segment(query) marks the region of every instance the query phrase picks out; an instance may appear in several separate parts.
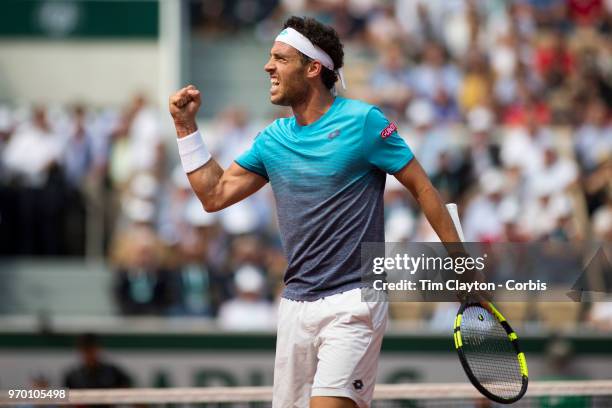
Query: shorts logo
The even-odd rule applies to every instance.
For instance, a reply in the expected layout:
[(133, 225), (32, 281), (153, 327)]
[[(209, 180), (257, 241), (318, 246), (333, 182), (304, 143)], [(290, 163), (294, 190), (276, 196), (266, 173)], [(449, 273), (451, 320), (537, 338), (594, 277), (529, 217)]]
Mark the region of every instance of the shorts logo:
[(396, 124), (392, 122), (387, 127), (382, 130), (380, 134), (381, 138), (385, 139), (395, 132), (397, 131), (397, 126)]
[(360, 380), (354, 380), (352, 384), (355, 389), (357, 390), (361, 390), (363, 388), (363, 384), (362, 380), (358, 379)]
[(329, 140), (330, 138), (330, 140), (335, 138), (340, 135), (340, 130), (335, 130), (331, 132), (327, 136)]

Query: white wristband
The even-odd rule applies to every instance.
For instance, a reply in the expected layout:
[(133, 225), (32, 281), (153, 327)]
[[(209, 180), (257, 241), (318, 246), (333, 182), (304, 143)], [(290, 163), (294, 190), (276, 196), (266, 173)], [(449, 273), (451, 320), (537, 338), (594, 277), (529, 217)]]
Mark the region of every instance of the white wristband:
[(211, 159), (211, 156), (207, 149), (202, 136), (199, 130), (187, 136), (177, 139), (179, 153), (184, 171), (189, 173), (201, 167)]

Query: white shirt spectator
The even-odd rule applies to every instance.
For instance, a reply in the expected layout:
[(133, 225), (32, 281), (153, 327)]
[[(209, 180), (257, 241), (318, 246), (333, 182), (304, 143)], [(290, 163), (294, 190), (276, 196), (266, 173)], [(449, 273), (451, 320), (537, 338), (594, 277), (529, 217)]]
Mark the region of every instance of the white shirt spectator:
[(222, 328), (230, 330), (266, 330), (275, 328), (275, 310), (273, 304), (263, 299), (255, 300), (254, 301), (238, 298), (230, 300), (222, 305), (219, 314), (219, 323)]
[(549, 178), (543, 175), (539, 175), (531, 180), (529, 184), (528, 195), (523, 214), (520, 223), (523, 229), (529, 233), (535, 239), (539, 239), (545, 237), (552, 232), (557, 223), (557, 213), (553, 210), (555, 197), (554, 196), (557, 186), (551, 184)]
[(503, 225), (498, 215), (498, 210), (499, 204), (486, 195), (481, 195), (475, 199), (467, 206), (464, 218), (464, 229), (466, 241), (473, 242), (494, 242), (499, 240), (503, 235)]
[(133, 171), (149, 171), (153, 170), (157, 162), (158, 150), (161, 143), (161, 132), (158, 120), (159, 114), (150, 108), (142, 108), (135, 116), (131, 125), (130, 132), (130, 146), (131, 160)]
[(540, 145), (539, 141), (546, 137), (547, 131), (541, 130), (535, 135), (530, 136), (525, 128), (520, 128), (511, 131), (503, 137), (501, 147), (501, 159), (504, 167), (508, 168), (517, 167), (521, 169), (524, 174), (532, 174), (537, 172), (543, 167), (543, 150)]
[(550, 187), (551, 193), (560, 193), (564, 191), (573, 183), (577, 180), (578, 174), (578, 169), (576, 164), (571, 159), (559, 157), (554, 158), (554, 162), (543, 167), (538, 173), (537, 178), (543, 178)]
[(502, 196), (506, 181), (504, 175), (499, 171), (495, 170), (491, 170), (481, 175), (479, 182), (482, 193), (469, 203), (466, 209), (464, 220), (464, 231), (466, 240), (474, 242), (495, 242), (500, 240), (504, 235), (503, 223), (499, 215), (499, 210), (502, 200)]
[(256, 268), (250, 265), (245, 265), (236, 272), (234, 279), (235, 286), (238, 293), (237, 297), (226, 302), (222, 305), (219, 311), (218, 321), (220, 326), (225, 329), (232, 330), (262, 330), (273, 329), (276, 324), (276, 316), (275, 308), (272, 303), (266, 300), (262, 295), (265, 285), (265, 281), (261, 272)]
[(3, 158), (7, 171), (17, 176), (22, 177), (25, 184), (34, 187), (40, 187), (47, 181), (47, 170), (52, 163), (60, 160), (62, 153), (63, 143), (60, 137), (50, 132), (29, 124), (17, 130), (8, 143), (3, 154)]

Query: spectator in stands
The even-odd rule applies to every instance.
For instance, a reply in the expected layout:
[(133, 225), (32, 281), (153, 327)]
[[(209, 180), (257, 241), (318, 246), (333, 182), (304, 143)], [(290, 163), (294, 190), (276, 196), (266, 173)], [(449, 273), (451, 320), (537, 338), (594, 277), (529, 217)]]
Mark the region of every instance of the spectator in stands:
[(468, 187), (469, 179), (469, 168), (464, 162), (461, 152), (447, 148), (439, 153), (436, 170), (431, 177), (432, 184), (436, 187), (445, 202), (456, 202)]
[(583, 122), (576, 131), (575, 138), (575, 150), (578, 161), (581, 167), (585, 172), (589, 173), (593, 171), (604, 161), (612, 156), (612, 126), (606, 118), (609, 114), (602, 100), (595, 98), (588, 102)]
[(527, 125), (514, 128), (503, 138), (501, 146), (501, 158), (503, 165), (507, 168), (518, 167), (525, 176), (535, 174), (541, 170), (544, 159), (543, 144), (551, 140), (554, 136), (551, 135), (549, 129), (541, 126), (534, 112), (526, 112), (527, 118)]
[(228, 167), (238, 155), (250, 146), (254, 137), (258, 134), (258, 130), (253, 126), (254, 124), (247, 111), (243, 108), (236, 106), (231, 106), (220, 113), (218, 118), (216, 118), (216, 128), (215, 133), (218, 132), (217, 143), (215, 143), (215, 157), (219, 157), (219, 164), (224, 168)]
[(366, 28), (367, 37), (373, 48), (379, 48), (392, 47), (396, 44), (403, 43), (403, 33), (399, 22), (395, 15), (395, 11), (392, 4), (381, 2), (373, 11), (370, 15), (367, 21)]
[(444, 0), (396, 0), (395, 3), (397, 18), (401, 25), (403, 30), (415, 44), (418, 44), (422, 48), (427, 41), (445, 39), (445, 31), (448, 21), (448, 17), (461, 14), (465, 9), (467, 1), (462, 0), (449, 2)]
[(521, 209), (519, 201), (514, 197), (507, 197), (502, 202), (499, 207), (498, 217), (503, 224), (503, 236), (501, 240), (503, 242), (528, 242), (531, 238), (520, 223), (520, 213)]
[(87, 180), (93, 176), (93, 155), (92, 136), (86, 118), (86, 111), (83, 105), (76, 105), (73, 109), (73, 115), (65, 150), (62, 159), (62, 163), (66, 180), (66, 189), (64, 203), (65, 222), (64, 226), (66, 247), (65, 253), (73, 255), (84, 254), (86, 213), (84, 191)]
[(214, 284), (215, 274), (214, 265), (209, 261), (214, 230), (216, 226), (216, 214), (207, 213), (203, 210), (202, 205), (195, 197), (191, 197), (184, 210), (184, 216), (189, 227), (180, 235), (177, 249), (178, 263), (176, 275), (172, 280), (170, 290), (172, 291), (169, 309), (170, 315), (183, 316), (205, 316), (209, 317), (213, 315), (213, 298), (210, 284)]
[(179, 243), (182, 237), (190, 232), (191, 228), (188, 221), (188, 207), (194, 197), (188, 178), (180, 165), (177, 165), (173, 170), (168, 180), (160, 187), (159, 202), (158, 228), (161, 239), (171, 246)]
[(12, 135), (15, 127), (13, 113), (9, 107), (0, 105), (0, 254), (13, 254), (17, 252), (15, 241), (16, 231), (19, 221), (17, 204), (15, 198), (17, 193), (9, 183), (9, 175), (4, 163), (3, 154), (4, 150)]
[(395, 118), (401, 117), (406, 107), (411, 95), (410, 90), (410, 72), (406, 64), (406, 58), (399, 43), (395, 44), (391, 43), (384, 48), (380, 56), (380, 62), (373, 71), (370, 78), (370, 85), (375, 92), (372, 97), (374, 102)]
[(18, 203), (18, 233), (15, 238), (19, 254), (28, 254), (59, 255), (62, 247), (61, 236), (61, 227), (64, 185), (64, 181), (60, 165), (66, 141), (53, 131), (45, 107), (39, 106), (33, 109), (31, 121), (19, 127), (6, 146), (3, 153), (3, 159), (10, 181), (19, 188), (16, 199)]
[(457, 100), (459, 90), (462, 78), (462, 74), (454, 64), (449, 61), (443, 46), (435, 42), (430, 42), (424, 46), (420, 63), (412, 70), (411, 76), (412, 90), (418, 96), (433, 100), (438, 93), (442, 91), (452, 99)]
[(486, 105), (489, 101), (492, 87), (492, 83), (490, 69), (484, 55), (475, 50), (471, 50), (466, 56), (466, 60), (464, 73), (459, 90), (458, 100), (463, 112), (468, 112), (472, 109), (480, 105)]
[(92, 137), (87, 120), (85, 107), (81, 105), (76, 105), (73, 109), (72, 121), (69, 132), (63, 158), (62, 158), (65, 176), (70, 187), (78, 188), (82, 185), (89, 174), (93, 160), (92, 141)]
[(570, 188), (576, 187), (578, 180), (578, 167), (573, 159), (561, 155), (558, 146), (554, 145), (554, 140), (544, 141), (542, 146), (544, 155), (543, 158), (543, 166), (539, 174), (548, 179), (556, 193), (563, 194), (567, 193)]
[(424, 98), (420, 98), (412, 101), (406, 110), (406, 116), (412, 126), (412, 128), (405, 137), (426, 173), (429, 175), (433, 174), (437, 169), (437, 163), (440, 152), (446, 149), (445, 142), (445, 135), (441, 135), (434, 126), (435, 124), (435, 113), (432, 105), (430, 101)]
[(151, 226), (145, 223), (135, 225), (119, 234), (114, 243), (112, 256), (115, 267), (115, 273), (114, 294), (121, 313), (127, 315), (139, 315), (158, 314), (166, 311), (171, 299), (169, 299), (171, 282), (175, 274), (166, 268), (165, 261), (166, 249)]
[(553, 215), (555, 222), (552, 230), (548, 236), (548, 239), (552, 241), (573, 242), (580, 240), (583, 238), (576, 226), (575, 217), (576, 210), (575, 212), (570, 200), (566, 194), (558, 194), (553, 199), (550, 206), (550, 210)]
[(435, 112), (432, 104), (428, 99), (421, 98), (413, 101), (407, 108), (406, 114), (413, 127), (412, 131), (408, 133), (408, 140), (412, 149), (426, 173), (431, 177), (444, 171), (447, 175), (458, 171), (461, 166), (462, 159), (460, 149), (452, 142), (450, 132), (442, 126), (436, 126), (435, 117)]
[(260, 330), (271, 329), (275, 327), (275, 309), (272, 303), (265, 298), (266, 281), (261, 271), (257, 268), (251, 265), (244, 265), (236, 271), (234, 278), (234, 284), (236, 293), (236, 297), (225, 302), (220, 307), (218, 321), (222, 328), (233, 330)]
[(500, 34), (497, 38), (493, 46), (489, 52), (490, 63), (494, 80), (493, 89), (493, 94), (497, 102), (504, 106), (510, 104), (517, 95), (516, 90), (517, 83), (520, 76), (525, 75), (525, 70), (519, 59), (518, 50), (518, 39), (514, 36), (512, 32)]
[(437, 92), (434, 96), (432, 102), (434, 109), (437, 123), (441, 125), (454, 125), (460, 122), (462, 116), (457, 101), (448, 94), (443, 88), (439, 88)]
[(503, 225), (499, 217), (499, 207), (504, 196), (505, 178), (502, 172), (497, 169), (492, 169), (481, 175), (479, 179), (479, 184), (481, 192), (478, 196), (469, 203), (465, 210), (464, 221), (464, 229), (466, 241), (471, 242), (496, 242), (501, 240), (503, 236)]
[(503, 115), (502, 122), (506, 125), (513, 127), (529, 126), (530, 123), (546, 124), (550, 122), (550, 108), (547, 100), (537, 96), (536, 92), (540, 92), (544, 90), (538, 88), (535, 81), (526, 73), (522, 75), (517, 73), (517, 78), (514, 84), (515, 88), (515, 94), (512, 99), (507, 105), (503, 106)]
[(554, 90), (562, 85), (575, 70), (575, 58), (568, 48), (567, 42), (563, 34), (558, 32), (554, 32), (547, 35), (541, 40), (541, 44), (536, 48), (534, 57), (535, 61), (534, 66), (541, 79), (548, 91)]
[(115, 192), (125, 188), (131, 177), (134, 172), (133, 165), (131, 161), (132, 152), (131, 151), (132, 148), (130, 140), (129, 131), (131, 123), (131, 119), (127, 114), (122, 114), (115, 124), (111, 131), (111, 142), (109, 147), (108, 166), (108, 170), (109, 180)]
[(528, 193), (522, 218), (524, 230), (528, 231), (532, 238), (538, 240), (544, 240), (553, 230), (556, 224), (556, 216), (551, 210), (555, 191), (554, 186), (550, 185), (548, 179), (539, 175), (533, 177), (528, 189)]
[(225, 259), (226, 263), (223, 267), (222, 274), (217, 278), (220, 284), (224, 285), (225, 297), (220, 300), (224, 301), (232, 292), (234, 273), (246, 265), (253, 266), (262, 271), (266, 269), (265, 259), (262, 255), (265, 250), (265, 242), (261, 239), (259, 235), (253, 234), (245, 234), (232, 237), (229, 244), (230, 250)]
[(609, 119), (610, 115), (610, 110), (606, 108), (601, 99), (592, 99), (587, 106), (584, 120), (577, 130), (574, 143), (577, 158), (583, 173), (582, 184), (589, 214), (591, 214), (606, 201), (609, 188), (610, 174), (612, 167), (612, 126)]
[(164, 148), (161, 138), (161, 131), (159, 121), (159, 114), (148, 102), (144, 95), (138, 94), (133, 99), (132, 103), (128, 108), (126, 113), (130, 120), (128, 132), (130, 139), (130, 161), (133, 172), (146, 172), (157, 174), (164, 169), (161, 168), (164, 156)]
[(43, 187), (60, 161), (64, 146), (64, 142), (61, 137), (54, 132), (48, 120), (46, 108), (42, 106), (33, 108), (32, 121), (19, 127), (9, 141), (3, 153), (3, 161), (11, 176), (19, 181), (21, 185), (29, 187)]
[(81, 360), (79, 364), (67, 371), (64, 377), (63, 385), (70, 389), (88, 389), (111, 388), (126, 388), (132, 386), (132, 381), (129, 375), (120, 367), (106, 361), (102, 358), (100, 346), (97, 336), (93, 334), (83, 334), (77, 340), (77, 347)]
[(468, 128), (471, 133), (469, 151), (469, 159), (472, 169), (472, 179), (476, 180), (477, 176), (491, 169), (500, 165), (499, 158), (499, 149), (497, 144), (492, 141), (494, 126), (494, 113), (487, 106), (478, 106), (468, 112), (467, 117), (467, 122)]

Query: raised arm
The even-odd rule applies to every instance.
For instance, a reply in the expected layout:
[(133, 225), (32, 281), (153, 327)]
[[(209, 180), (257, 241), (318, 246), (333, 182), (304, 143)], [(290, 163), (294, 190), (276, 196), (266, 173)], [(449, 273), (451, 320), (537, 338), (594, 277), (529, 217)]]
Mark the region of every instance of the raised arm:
[[(267, 180), (259, 175), (246, 170), (234, 163), (225, 172), (215, 160), (204, 156), (207, 152), (200, 147), (199, 153), (193, 160), (193, 155), (188, 161), (188, 177), (192, 188), (203, 205), (204, 209), (209, 212), (219, 211), (249, 196), (265, 185)], [(189, 85), (170, 97), (169, 109), (173, 118), (178, 138), (181, 139), (194, 134), (197, 130), (195, 117), (201, 104), (201, 94), (193, 85)]]
[(442, 242), (449, 243), (460, 242), (460, 240), (451, 218), (437, 191), (418, 161), (414, 158), (407, 165), (394, 175), (411, 193), (415, 198), (419, 204), (427, 219)]

